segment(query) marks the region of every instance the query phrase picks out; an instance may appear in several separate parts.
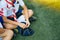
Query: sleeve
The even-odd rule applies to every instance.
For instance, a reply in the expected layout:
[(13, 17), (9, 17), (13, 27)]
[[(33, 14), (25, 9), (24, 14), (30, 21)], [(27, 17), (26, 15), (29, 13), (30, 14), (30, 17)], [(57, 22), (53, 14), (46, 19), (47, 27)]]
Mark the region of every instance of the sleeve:
[(23, 1), (24, 0), (19, 0), (19, 5), (24, 6), (25, 5)]

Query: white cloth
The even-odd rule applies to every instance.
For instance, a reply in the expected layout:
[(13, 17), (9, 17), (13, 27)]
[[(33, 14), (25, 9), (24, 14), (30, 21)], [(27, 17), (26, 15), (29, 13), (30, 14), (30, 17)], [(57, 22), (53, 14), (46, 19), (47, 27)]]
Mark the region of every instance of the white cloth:
[(24, 15), (22, 15), (16, 20), (19, 22), (26, 22), (25, 19)]
[(15, 13), (18, 12), (19, 6), (24, 6), (25, 5), (23, 1), (24, 0), (18, 0), (19, 3), (17, 5), (17, 0), (14, 5), (16, 7), (11, 7), (10, 5), (10, 9), (7, 9), (7, 15), (6, 13), (7, 17), (13, 15), (13, 9), (15, 9)]
[(6, 17), (14, 15), (13, 14), (13, 9), (7, 9), (7, 14), (6, 12), (7, 16)]
[(19, 6), (23, 6), (22, 7), (25, 5), (23, 1), (24, 0), (18, 0), (19, 3), (17, 3), (17, 0), (14, 5), (15, 5), (15, 9), (16, 11), (14, 12), (17, 12), (19, 8)]
[(12, 7), (12, 5), (8, 3), (9, 2), (13, 2), (10, 0), (6, 0), (9, 1), (7, 2), (6, 2), (8, 7), (5, 9), (7, 10), (6, 17), (13, 15), (13, 11), (14, 7)]
[[(7, 4), (5, 0), (1, 0), (0, 3), (0, 11), (2, 11), (4, 16), (6, 16), (6, 11), (7, 13), (6, 8)], [(1, 10), (3, 7), (3, 11)]]
[[(14, 8), (16, 13), (17, 12), (19, 8), (19, 4), (20, 6), (24, 6), (24, 4), (23, 0), (18, 0), (19, 2), (17, 5), (17, 0), (14, 5), (16, 6), (14, 7), (13, 7), (9, 5), (7, 5), (11, 8), (9, 10), (8, 8), (6, 9), (7, 11), (6, 15), (5, 13), (6, 17), (10, 16), (14, 14), (13, 10)], [(19, 22), (26, 22), (25, 19), (26, 18), (22, 15), (16, 20)], [(7, 2), (7, 4), (8, 4), (8, 3)]]
[(6, 7), (6, 4), (5, 0), (1, 0), (0, 3), (0, 8)]

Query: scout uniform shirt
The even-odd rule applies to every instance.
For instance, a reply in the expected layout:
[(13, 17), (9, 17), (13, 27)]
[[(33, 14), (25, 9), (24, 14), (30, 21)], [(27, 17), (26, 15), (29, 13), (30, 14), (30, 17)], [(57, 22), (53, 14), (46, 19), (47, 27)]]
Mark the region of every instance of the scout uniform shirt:
[(3, 22), (4, 24), (2, 16), (6, 16), (6, 11), (7, 13), (6, 8), (6, 4), (5, 0), (0, 0), (0, 28), (3, 28)]
[[(24, 0), (17, 0), (19, 1), (15, 0), (14, 0), (15, 2), (14, 3), (14, 7), (10, 7), (10, 10), (9, 8), (7, 16), (9, 16), (13, 15), (13, 8), (15, 11), (15, 13), (18, 12), (19, 8), (19, 6), (24, 6), (25, 5), (23, 1)], [(10, 5), (9, 4), (9, 6), (10, 6)], [(10, 11), (10, 12), (9, 13), (9, 11)]]
[(7, 13), (6, 6), (7, 6), (5, 0), (0, 0), (0, 16), (4, 15), (5, 17), (6, 15), (6, 11)]
[[(19, 4), (20, 6), (24, 6), (24, 4), (23, 0), (19, 0), (17, 1), (15, 0), (14, 7), (12, 7), (9, 9), (8, 9), (7, 13), (8, 11), (7, 15), (8, 13), (7, 17), (11, 16), (10, 17), (13, 15), (14, 15), (14, 12), (15, 14), (18, 10), (19, 8)], [(20, 22), (24, 21), (25, 23), (25, 19), (23, 15), (21, 16), (17, 19), (14, 17), (15, 19), (16, 20)], [(15, 12), (12, 11), (15, 10)], [(17, 2), (18, 2), (18, 3), (17, 4)]]

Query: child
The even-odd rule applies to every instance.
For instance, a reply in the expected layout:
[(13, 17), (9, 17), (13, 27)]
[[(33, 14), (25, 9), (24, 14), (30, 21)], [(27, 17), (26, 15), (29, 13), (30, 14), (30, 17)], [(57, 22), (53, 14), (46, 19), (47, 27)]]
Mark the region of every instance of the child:
[(5, 29), (3, 28), (4, 20), (3, 22), (4, 13), (6, 13), (5, 9), (6, 5), (6, 4), (5, 0), (0, 0), (0, 36), (2, 40), (11, 40), (11, 39), (13, 35), (13, 31), (11, 30)]
[[(8, 19), (7, 18), (4, 18), (4, 21), (5, 21), (5, 25), (7, 29), (14, 29), (17, 28), (19, 25), (21, 28), (25, 29), (25, 28), (28, 28), (30, 24), (29, 24), (29, 20), (28, 19), (30, 19), (28, 17), (26, 19), (25, 16), (26, 16), (26, 13), (24, 15), (22, 15), (17, 20), (15, 14), (16, 13), (14, 5), (12, 5), (13, 3), (12, 4), (10, 3), (6, 0), (7, 3), (10, 4), (10, 6), (8, 5), (9, 6), (7, 10), (7, 12), (9, 15), (7, 15)], [(26, 23), (27, 22), (27, 24), (25, 24), (20, 22), (25, 22)], [(13, 19), (13, 21), (12, 20), (9, 20), (9, 19)], [(27, 9), (24, 9), (24, 10), (27, 10)], [(27, 13), (27, 16), (28, 16), (28, 13)], [(27, 11), (24, 11), (27, 12)], [(11, 7), (11, 6), (13, 6)], [(10, 16), (10, 18), (9, 17)], [(11, 18), (11, 17), (13, 17)], [(12, 7), (13, 7), (13, 8)], [(9, 27), (8, 27), (9, 26)]]
[(4, 29), (3, 27), (3, 23), (4, 23), (2, 18), (2, 14), (0, 14), (0, 39), (5, 40), (11, 40), (13, 36), (13, 31), (12, 30)]
[[(14, 3), (14, 7), (10, 7), (10, 9), (8, 9), (7, 13), (8, 11), (7, 15), (8, 13), (7, 17), (12, 17), (14, 15), (15, 12), (17, 15), (18, 11), (21, 15), (22, 12), (24, 14), (20, 16), (16, 19), (16, 18), (15, 16), (15, 20), (17, 20), (17, 22), (22, 23), (20, 22), (25, 22), (26, 24), (26, 28), (29, 27), (30, 24), (29, 19), (33, 14), (33, 11), (32, 10), (28, 10), (23, 1), (24, 0), (17, 0), (19, 1), (15, 0), (12, 0), (13, 4)], [(19, 9), (19, 5), (23, 7), (22, 8), (25, 10), (17, 10)], [(14, 14), (13, 12), (13, 10), (15, 10)], [(7, 2), (8, 3), (9, 5), (9, 2)], [(8, 28), (10, 27), (5, 27)], [(15, 1), (16, 2), (14, 2), (14, 1)], [(10, 5), (11, 5), (12, 4), (10, 4)], [(12, 8), (12, 9), (11, 10), (11, 8)], [(6, 25), (7, 25), (7, 24), (6, 23)]]
[[(11, 29), (17, 28), (15, 27), (17, 24), (18, 26), (22, 27), (22, 28), (29, 27), (30, 24), (26, 25), (25, 24), (21, 23), (23, 21), (23, 22), (28, 22), (29, 23), (28, 17), (26, 19), (27, 19), (27, 21), (25, 21), (25, 17), (23, 15), (19, 17), (17, 20), (15, 15), (16, 11), (15, 12), (12, 11), (16, 10), (15, 7), (13, 7), (13, 5), (12, 5), (13, 4), (11, 1), (10, 2), (8, 0), (5, 1), (8, 3), (7, 12), (8, 15), (6, 16), (7, 17), (9, 18), (9, 17), (12, 17), (15, 21), (17, 21), (17, 22), (14, 22), (12, 20), (6, 20), (6, 18), (4, 18), (5, 22), (8, 22), (5, 24), (7, 29), (8, 28), (8, 29), (11, 28)], [(7, 25), (10, 25), (10, 27), (7, 27)], [(10, 24), (14, 24), (14, 26), (13, 25), (10, 25)], [(20, 20), (18, 21), (18, 20)], [(11, 3), (12, 3), (12, 4)], [(26, 14), (25, 14), (26, 15)], [(27, 15), (28, 16), (28, 15)], [(14, 16), (14, 17), (13, 17)], [(10, 21), (11, 21), (11, 22)], [(12, 22), (13, 22), (13, 23)], [(8, 23), (9, 23), (9, 24)], [(13, 27), (12, 27), (13, 26)]]

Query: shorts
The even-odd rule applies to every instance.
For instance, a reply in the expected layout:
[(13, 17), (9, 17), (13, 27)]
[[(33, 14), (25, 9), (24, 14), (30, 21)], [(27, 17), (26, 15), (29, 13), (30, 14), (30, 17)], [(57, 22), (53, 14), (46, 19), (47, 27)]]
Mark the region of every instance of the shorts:
[(4, 25), (3, 24), (4, 22), (2, 16), (0, 16), (0, 28), (3, 28)]
[(21, 9), (20, 8), (16, 14), (17, 18), (22, 15), (22, 11), (24, 10)]
[[(22, 15), (17, 18), (17, 22), (26, 22), (24, 15)], [(11, 18), (7, 17), (7, 19), (14, 21), (15, 21), (13, 17)]]
[(0, 16), (0, 21), (2, 25), (4, 23), (3, 20), (2, 16)]

